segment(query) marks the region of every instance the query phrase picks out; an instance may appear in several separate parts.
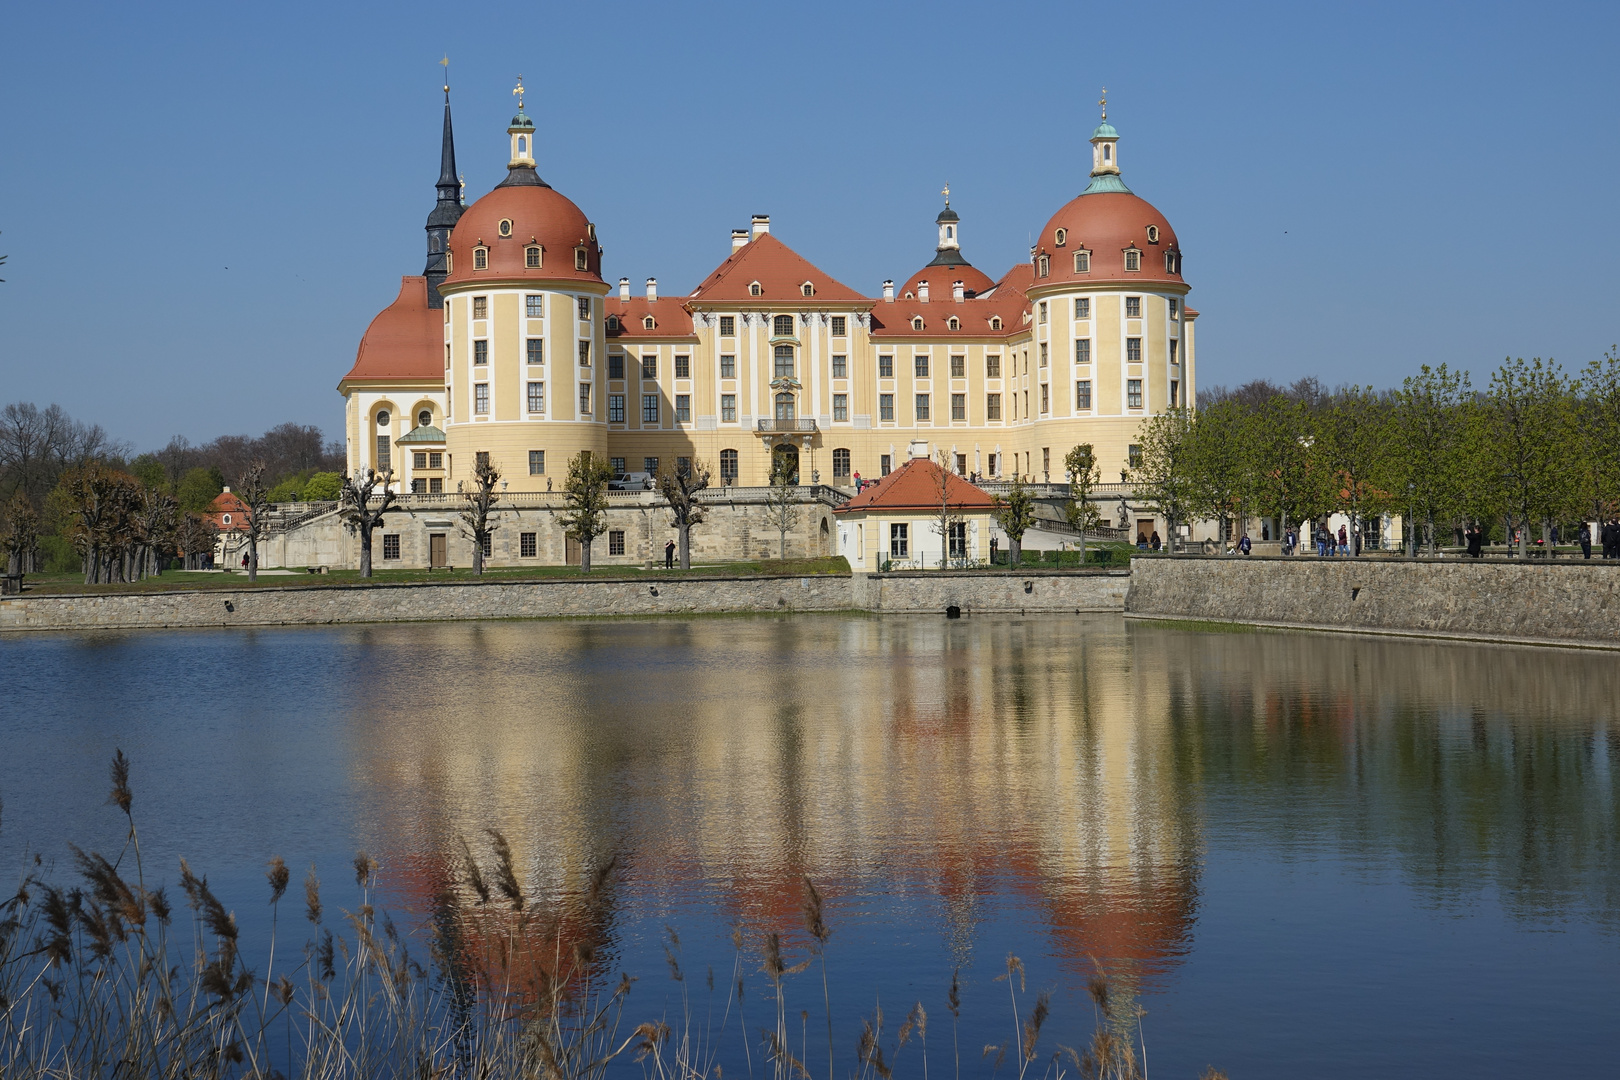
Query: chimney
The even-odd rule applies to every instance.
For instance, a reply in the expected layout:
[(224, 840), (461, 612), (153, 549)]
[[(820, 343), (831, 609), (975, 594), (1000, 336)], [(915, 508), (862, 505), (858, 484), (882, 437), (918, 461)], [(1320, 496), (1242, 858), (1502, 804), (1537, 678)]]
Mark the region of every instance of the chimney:
[(733, 254), (749, 243), (749, 235), (748, 230), (742, 229), (734, 229), (731, 233), (731, 249)]
[(768, 215), (754, 214), (751, 220), (751, 233), (753, 239), (758, 239), (761, 235), (768, 234), (770, 230), (770, 219)]
[(891, 280), (885, 280), (883, 283), (883, 301), (892, 303), (895, 298), (895, 283)]
[(965, 292), (964, 281), (954, 281), (952, 289), (953, 300), (961, 303), (964, 299), (964, 290)]
[(929, 303), (929, 283), (925, 280), (918, 283), (917, 296), (919, 302), (925, 303)]
[(649, 277), (646, 281), (646, 299), (650, 302), (657, 300), (657, 286), (655, 277)]
[(630, 280), (626, 277), (622, 277), (619, 281), (619, 300), (627, 303), (630, 298)]
[(231, 490), (229, 485), (224, 485), (222, 494), (230, 494)]

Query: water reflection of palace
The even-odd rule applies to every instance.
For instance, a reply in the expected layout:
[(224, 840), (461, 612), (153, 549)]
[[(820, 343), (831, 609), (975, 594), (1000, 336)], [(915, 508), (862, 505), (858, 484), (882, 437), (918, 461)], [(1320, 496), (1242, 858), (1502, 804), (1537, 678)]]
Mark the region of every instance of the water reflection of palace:
[(976, 914), (990, 893), (1037, 915), (1056, 955), (1086, 965), (1093, 954), (1156, 969), (1185, 950), (1196, 902), (1196, 826), (1172, 761), (1170, 670), (1154, 656), (1132, 656), (1122, 623), (1112, 619), (974, 625), (918, 620), (812, 619), (573, 625), (536, 624), (414, 629), (431, 661), (386, 674), (388, 689), (355, 715), (357, 766), (364, 782), (398, 794), (372, 830), (412, 903), (423, 903), (457, 876), (459, 837), (498, 827), (510, 838), (533, 888), (561, 911), (579, 894), (591, 865), (617, 854), (641, 906), (655, 908), (700, 896), (718, 919), (799, 934), (803, 875), (808, 875), (834, 900), (881, 891), (938, 907), (953, 948), (968, 950)]

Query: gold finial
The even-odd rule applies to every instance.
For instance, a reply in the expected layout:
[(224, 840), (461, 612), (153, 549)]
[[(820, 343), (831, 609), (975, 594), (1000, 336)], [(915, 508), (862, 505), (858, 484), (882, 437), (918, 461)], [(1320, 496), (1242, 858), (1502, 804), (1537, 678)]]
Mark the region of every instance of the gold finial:
[(511, 93), (518, 98), (518, 106), (520, 113), (523, 108), (523, 99), (524, 93), (523, 78), (520, 74), (517, 78), (517, 85)]
[(461, 204), (465, 206), (465, 191), (466, 183), (464, 174), (458, 175), (459, 187), (459, 195)]
[(942, 194), (945, 200), (945, 205), (948, 209), (949, 205), (950, 190), (948, 182), (947, 182), (942, 190)]
[(1101, 107), (1101, 117), (1103, 121), (1107, 121), (1107, 110), (1106, 87), (1102, 87), (1102, 95), (1098, 103)]
[(448, 102), (448, 94), (450, 88), (448, 84), (448, 65), (449, 63), (447, 53), (440, 62), (441, 66), (445, 68), (445, 75), (443, 89), (446, 96)]

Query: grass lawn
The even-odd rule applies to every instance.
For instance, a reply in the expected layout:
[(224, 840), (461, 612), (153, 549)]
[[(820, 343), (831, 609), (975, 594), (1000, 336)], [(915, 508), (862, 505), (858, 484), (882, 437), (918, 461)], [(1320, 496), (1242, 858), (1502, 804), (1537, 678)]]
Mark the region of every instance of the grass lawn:
[[(363, 584), (358, 570), (334, 570), (325, 575), (261, 573), (256, 585), (250, 584), (245, 573), (170, 571), (141, 582), (85, 585), (80, 574), (31, 574), (25, 580), (25, 595), (109, 592), (157, 592), (187, 589), (220, 589), (275, 588)], [(589, 578), (619, 578), (630, 576), (648, 579), (786, 575), (803, 576), (849, 573), (849, 566), (843, 557), (697, 564), (689, 571), (654, 569), (620, 565), (594, 567)], [(376, 584), (479, 579), (468, 568), (450, 570), (400, 569), (376, 569), (370, 582)], [(568, 566), (488, 567), (481, 580), (519, 580), (541, 578), (578, 578), (583, 576), (578, 567)]]

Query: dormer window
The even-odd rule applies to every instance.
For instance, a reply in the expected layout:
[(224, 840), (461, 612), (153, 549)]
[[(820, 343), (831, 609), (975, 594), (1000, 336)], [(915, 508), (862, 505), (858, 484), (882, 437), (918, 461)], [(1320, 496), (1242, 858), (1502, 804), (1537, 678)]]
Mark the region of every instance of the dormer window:
[(815, 291), (813, 283), (806, 281), (801, 286), (801, 292), (804, 297), (810, 297), (814, 296)]
[(920, 331), (924, 329), (924, 321), (921, 316), (914, 316), (911, 323), (913, 330)]
[(525, 248), (525, 266), (528, 268), (541, 268), (541, 248), (537, 245), (531, 245)]
[(1037, 272), (1039, 277), (1047, 277), (1050, 273), (1050, 256), (1043, 254), (1038, 257), (1037, 264)]
[(488, 248), (481, 246), (475, 248), (473, 253), (475, 270), (484, 270), (488, 268)]
[(607, 328), (608, 332), (618, 332), (620, 328), (620, 323), (617, 316), (609, 316), (607, 320)]
[(655, 320), (653, 316), (649, 315), (643, 318), (643, 327), (647, 330), (653, 330), (655, 327)]
[(1090, 269), (1090, 251), (1077, 251), (1074, 255), (1074, 269), (1076, 273), (1089, 273)]
[(1141, 251), (1133, 247), (1124, 250), (1124, 269), (1129, 272), (1141, 271)]
[(510, 219), (502, 219), (499, 223), (498, 230), (501, 237), (505, 238), (512, 236), (512, 223)]
[(584, 245), (580, 245), (575, 248), (575, 271), (588, 272), (588, 248)]
[(1166, 273), (1173, 274), (1179, 273), (1180, 258), (1179, 253), (1172, 249), (1165, 252), (1165, 267)]
[(1159, 242), (1159, 228), (1155, 225), (1149, 225), (1146, 230), (1147, 238), (1150, 243), (1155, 243)]
[(750, 282), (749, 289), (749, 295), (756, 297), (761, 296), (763, 291), (761, 285), (758, 281)]
[(1067, 231), (1065, 228), (1058, 228), (1055, 232), (1054, 240), (1055, 246), (1061, 247), (1066, 245)]
[(947, 321), (948, 330), (955, 331), (960, 329), (960, 320), (955, 316), (950, 316)]
[(1002, 321), (999, 316), (990, 318), (990, 329), (998, 331), (1002, 329)]

